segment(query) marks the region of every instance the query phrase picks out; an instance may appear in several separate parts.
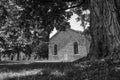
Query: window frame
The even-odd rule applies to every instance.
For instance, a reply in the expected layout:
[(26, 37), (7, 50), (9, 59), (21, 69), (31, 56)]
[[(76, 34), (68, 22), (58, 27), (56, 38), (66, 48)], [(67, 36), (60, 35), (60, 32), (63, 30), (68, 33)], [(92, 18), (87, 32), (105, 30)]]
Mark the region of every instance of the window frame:
[(77, 55), (78, 53), (78, 42), (74, 42), (74, 46), (73, 44), (74, 50), (74, 54)]
[(54, 47), (54, 55), (57, 55), (57, 44), (55, 44)]

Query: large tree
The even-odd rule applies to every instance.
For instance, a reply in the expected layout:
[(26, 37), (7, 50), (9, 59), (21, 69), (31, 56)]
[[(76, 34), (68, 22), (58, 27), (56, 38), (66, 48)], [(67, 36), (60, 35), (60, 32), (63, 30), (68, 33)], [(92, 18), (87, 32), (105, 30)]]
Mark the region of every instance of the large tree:
[[(7, 54), (9, 56), (10, 54), (15, 52), (16, 51), (12, 49), (19, 44), (18, 39), (19, 38), (21, 34), (20, 29), (18, 25), (19, 25), (19, 14), (21, 10), (15, 3), (14, 0), (1, 0), (0, 3), (0, 51), (1, 55), (3, 55)], [(17, 52), (18, 54), (18, 51)]]
[[(120, 22), (119, 24), (120, 17), (119, 19), (120, 11), (120, 5), (119, 7), (120, 1), (118, 0), (90, 0), (90, 12), (91, 10), (90, 19), (90, 34), (92, 38), (91, 42), (90, 51), (89, 58), (104, 58), (106, 57), (111, 58), (109, 57), (116, 58), (120, 56), (117, 54), (120, 54), (119, 50), (120, 46)], [(115, 57), (112, 56), (116, 55), (115, 56)]]
[[(73, 8), (82, 8), (89, 9), (90, 11), (90, 26), (86, 32), (91, 35), (91, 42), (90, 49), (89, 53), (87, 57), (89, 59), (97, 59), (106, 58), (111, 59), (109, 58), (118, 59), (120, 58), (120, 4), (119, 6), (120, 2), (119, 0), (85, 0), (82, 5), (78, 5)], [(81, 16), (83, 16), (79, 13), (76, 13)], [(83, 17), (83, 22), (85, 21)]]
[[(21, 52), (26, 54), (26, 57), (28, 54), (30, 58), (30, 56), (33, 51), (31, 49), (35, 47), (35, 46), (33, 45), (35, 41), (37, 45), (38, 43), (37, 41), (39, 37), (40, 37), (42, 36), (35, 34), (38, 32), (40, 33), (42, 30), (40, 30), (36, 27), (30, 26), (32, 25), (37, 26), (35, 25), (40, 25), (35, 22), (33, 23), (32, 19), (30, 23), (27, 23), (27, 20), (25, 25), (24, 26), (23, 19), (21, 19), (23, 11), (23, 8), (21, 6), (17, 5), (16, 0), (0, 0), (0, 52), (1, 56), (6, 55), (10, 58), (10, 57), (12, 53), (15, 57), (16, 53), (18, 61), (20, 56), (19, 56)], [(36, 33), (32, 33), (33, 31), (36, 32)]]

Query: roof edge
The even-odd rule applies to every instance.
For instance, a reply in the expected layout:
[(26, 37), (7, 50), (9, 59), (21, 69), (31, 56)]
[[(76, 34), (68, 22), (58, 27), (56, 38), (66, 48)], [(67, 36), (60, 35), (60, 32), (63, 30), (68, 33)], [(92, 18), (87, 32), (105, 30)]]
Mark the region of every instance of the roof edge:
[[(69, 30), (82, 34), (84, 33), (82, 31), (78, 31), (70, 28), (66, 29)], [(50, 39), (51, 40), (52, 39), (61, 32), (65, 32), (63, 31), (57, 31), (57, 33), (53, 35)]]

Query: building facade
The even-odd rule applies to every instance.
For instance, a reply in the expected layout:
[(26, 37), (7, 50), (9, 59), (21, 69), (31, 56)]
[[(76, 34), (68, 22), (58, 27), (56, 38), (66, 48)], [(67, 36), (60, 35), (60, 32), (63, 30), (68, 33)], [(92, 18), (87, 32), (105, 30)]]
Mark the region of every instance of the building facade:
[(73, 30), (69, 28), (70, 29), (68, 29), (65, 31), (58, 31), (54, 36), (50, 38), (49, 47), (49, 54), (48, 59), (54, 61), (56, 60), (66, 62), (70, 62), (81, 58), (87, 56), (88, 52), (89, 52), (90, 40), (87, 39), (85, 35), (82, 34), (82, 32)]

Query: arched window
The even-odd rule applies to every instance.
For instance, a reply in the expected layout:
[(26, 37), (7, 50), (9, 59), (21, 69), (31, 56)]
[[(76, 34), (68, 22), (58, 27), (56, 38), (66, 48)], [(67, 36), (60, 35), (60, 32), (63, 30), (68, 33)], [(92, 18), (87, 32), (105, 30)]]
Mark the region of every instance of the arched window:
[(78, 43), (76, 42), (74, 42), (74, 54), (78, 54)]
[(54, 55), (57, 55), (57, 45), (55, 43), (54, 48)]

